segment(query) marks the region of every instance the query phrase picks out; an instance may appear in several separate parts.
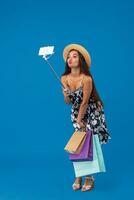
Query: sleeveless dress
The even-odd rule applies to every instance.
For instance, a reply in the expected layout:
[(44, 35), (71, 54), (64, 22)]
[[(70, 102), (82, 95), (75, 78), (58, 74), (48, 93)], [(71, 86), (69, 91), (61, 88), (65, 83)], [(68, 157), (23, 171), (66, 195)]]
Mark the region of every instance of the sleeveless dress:
[[(96, 103), (93, 96), (90, 96), (87, 109), (85, 114), (82, 120), (86, 123), (86, 130), (90, 129), (91, 131), (92, 129), (93, 134), (98, 134), (100, 144), (106, 144), (111, 138), (110, 134), (108, 133), (108, 129), (106, 123), (104, 110), (103, 106), (101, 110), (98, 110), (97, 107)], [(75, 129), (75, 131), (81, 130), (80, 129), (78, 124), (76, 121), (79, 111), (80, 106), (83, 98), (83, 89), (82, 82), (84, 78), (84, 76), (80, 84), (80, 87), (73, 91), (72, 90), (69, 96), (72, 104), (71, 113), (71, 120)], [(69, 80), (67, 75), (67, 81)]]

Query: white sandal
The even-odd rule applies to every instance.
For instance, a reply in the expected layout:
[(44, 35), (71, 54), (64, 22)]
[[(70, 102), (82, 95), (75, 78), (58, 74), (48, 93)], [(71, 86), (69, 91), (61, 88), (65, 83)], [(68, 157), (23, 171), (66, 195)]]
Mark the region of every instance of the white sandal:
[(80, 180), (80, 183), (76, 183), (74, 182), (72, 186), (73, 190), (75, 191), (81, 189), (82, 185), (81, 187), (82, 180)]
[(72, 186), (73, 190), (75, 191), (81, 189), (81, 183), (74, 183)]
[(82, 187), (81, 191), (83, 192), (88, 191), (92, 189), (93, 189), (94, 185), (94, 178), (92, 177), (87, 177), (85, 178), (90, 180), (89, 185), (84, 184)]

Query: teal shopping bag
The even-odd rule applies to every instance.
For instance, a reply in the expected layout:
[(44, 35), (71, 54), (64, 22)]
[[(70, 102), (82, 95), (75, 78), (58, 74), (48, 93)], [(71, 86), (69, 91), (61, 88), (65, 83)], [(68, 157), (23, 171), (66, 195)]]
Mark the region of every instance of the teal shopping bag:
[(96, 133), (95, 138), (96, 149), (98, 157), (99, 165), (101, 172), (105, 172), (106, 170), (104, 160), (103, 154), (100, 142), (99, 143), (99, 138), (97, 134)]
[(101, 150), (101, 145), (99, 141), (98, 135), (96, 134), (94, 135), (93, 136), (93, 161), (74, 161), (73, 163), (75, 174), (76, 177), (89, 175), (95, 173), (101, 172), (105, 172), (106, 171), (105, 166), (103, 155), (102, 148)]

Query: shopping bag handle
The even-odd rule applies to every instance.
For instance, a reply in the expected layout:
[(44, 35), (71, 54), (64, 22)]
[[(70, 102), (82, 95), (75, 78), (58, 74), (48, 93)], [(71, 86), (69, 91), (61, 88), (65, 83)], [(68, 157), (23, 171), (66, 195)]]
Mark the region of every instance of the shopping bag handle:
[(87, 130), (86, 126), (84, 127), (79, 128), (78, 132), (84, 132), (82, 131), (86, 132)]

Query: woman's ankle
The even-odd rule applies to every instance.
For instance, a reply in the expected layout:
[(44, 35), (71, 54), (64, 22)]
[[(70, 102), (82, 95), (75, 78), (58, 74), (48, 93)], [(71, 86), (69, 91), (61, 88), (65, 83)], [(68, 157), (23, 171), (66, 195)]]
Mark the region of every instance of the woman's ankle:
[(87, 180), (89, 178), (90, 179), (94, 177), (90, 175), (91, 176), (86, 176)]
[(75, 182), (79, 183), (80, 182), (82, 181), (82, 177), (76, 177)]
[(81, 180), (83, 178), (81, 177), (76, 177), (77, 180)]

